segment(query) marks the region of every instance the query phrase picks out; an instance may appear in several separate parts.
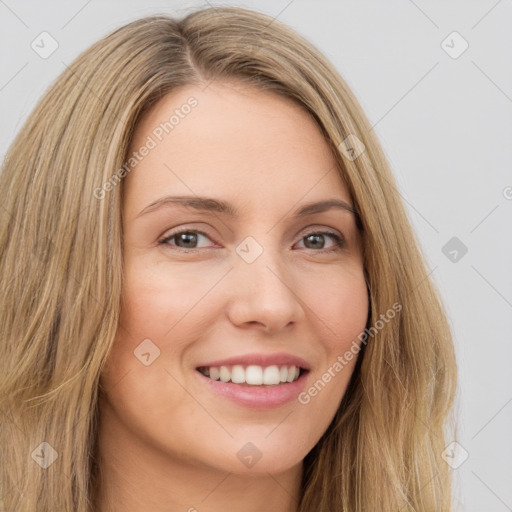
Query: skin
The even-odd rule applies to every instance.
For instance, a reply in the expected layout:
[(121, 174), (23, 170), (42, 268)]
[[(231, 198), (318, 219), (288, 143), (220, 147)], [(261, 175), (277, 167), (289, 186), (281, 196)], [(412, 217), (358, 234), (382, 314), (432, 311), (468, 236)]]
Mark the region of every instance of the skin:
[[(353, 204), (336, 168), (334, 159), (313, 118), (287, 98), (231, 82), (215, 82), (207, 87), (187, 86), (164, 97), (138, 124), (131, 151), (139, 150), (156, 127), (193, 95), (199, 104), (125, 177), (123, 215), (125, 269), (122, 311), (117, 335), (101, 380), (99, 447), (102, 476), (98, 497), (98, 511), (162, 512), (243, 510), (249, 512), (267, 510), (296, 511), (302, 472), (302, 461), (328, 427), (342, 398), (356, 362), (356, 356), (305, 406), (295, 399), (277, 408), (249, 409), (214, 393), (195, 369), (199, 364), (243, 354), (285, 352), (304, 358), (312, 367), (307, 375), (306, 391), (348, 349), (366, 325), (368, 305), (360, 238), (352, 212), (337, 208), (302, 218), (292, 218), (292, 211), (309, 202), (335, 198)], [(218, 212), (198, 212), (173, 204), (139, 215), (149, 204), (166, 195), (198, 195), (228, 201), (241, 211), (237, 219)], [(133, 353), (145, 338), (157, 346), (161, 354), (146, 367)], [(235, 250), (250, 235), (264, 251), (250, 265)], [(236, 454), (250, 441), (262, 455), (254, 466), (246, 467)], [(205, 231), (192, 240), (176, 237), (163, 244), (158, 242), (178, 229)], [(306, 237), (327, 230), (344, 237), (341, 249), (330, 236)]]

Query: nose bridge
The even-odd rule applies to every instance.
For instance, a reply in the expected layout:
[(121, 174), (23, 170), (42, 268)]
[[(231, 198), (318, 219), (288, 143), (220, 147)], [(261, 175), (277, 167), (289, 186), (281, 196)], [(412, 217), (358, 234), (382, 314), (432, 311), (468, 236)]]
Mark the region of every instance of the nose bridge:
[(237, 246), (232, 271), (232, 300), (229, 313), (233, 323), (237, 324), (252, 323), (256, 322), (265, 326), (267, 330), (277, 330), (286, 326), (291, 322), (297, 322), (303, 315), (302, 305), (295, 291), (296, 285), (292, 272), (287, 272), (287, 262), (282, 248), (274, 248), (270, 243), (271, 236), (265, 237), (265, 244), (260, 242), (250, 235)]

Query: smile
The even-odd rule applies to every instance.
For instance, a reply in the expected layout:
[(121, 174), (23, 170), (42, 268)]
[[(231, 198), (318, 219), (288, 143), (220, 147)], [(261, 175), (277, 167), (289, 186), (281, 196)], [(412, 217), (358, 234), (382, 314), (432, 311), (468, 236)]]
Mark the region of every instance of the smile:
[(251, 386), (277, 386), (286, 383), (290, 383), (299, 379), (302, 370), (299, 366), (291, 365), (272, 365), (268, 366), (250, 365), (246, 366), (240, 365), (227, 366), (223, 365), (221, 366), (199, 367), (198, 371), (205, 376), (213, 380), (220, 381), (226, 383), (230, 382), (235, 384), (239, 384)]
[(229, 358), (206, 361), (202, 361), (195, 368), (199, 386), (205, 386), (214, 399), (219, 398), (246, 408), (266, 410), (295, 403), (298, 395), (305, 387), (311, 371), (311, 364), (306, 360), (296, 355), (282, 352), (264, 353), (240, 354)]

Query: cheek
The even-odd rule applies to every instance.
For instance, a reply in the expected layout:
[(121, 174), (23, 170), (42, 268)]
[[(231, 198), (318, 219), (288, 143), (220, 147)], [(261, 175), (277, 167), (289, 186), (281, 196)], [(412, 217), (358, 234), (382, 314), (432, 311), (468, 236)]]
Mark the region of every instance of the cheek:
[(328, 427), (334, 416), (345, 393), (357, 360), (361, 343), (358, 337), (364, 330), (367, 322), (369, 301), (363, 270), (356, 269), (352, 272), (332, 273), (329, 280), (324, 280), (326, 286), (317, 286), (309, 296), (308, 305), (311, 309), (311, 318), (315, 317), (315, 325), (322, 334), (320, 338), (324, 356), (321, 364), (315, 371), (304, 390), (298, 395), (299, 410), (305, 425), (309, 425), (308, 418), (316, 418), (311, 424), (310, 438), (318, 440)]
[(120, 321), (132, 337), (154, 337), (164, 343), (176, 337), (175, 333), (183, 330), (185, 326), (195, 332), (190, 332), (190, 337), (200, 333), (202, 322), (206, 320), (204, 315), (198, 315), (194, 312), (204, 309), (206, 303), (205, 298), (222, 276), (222, 272), (212, 268), (207, 272), (198, 266), (193, 268), (176, 265), (156, 265), (148, 267), (132, 263), (127, 269), (123, 295), (123, 303)]
[(194, 307), (209, 289), (205, 280), (195, 280), (183, 272), (157, 272), (142, 265), (130, 264), (125, 275), (121, 313), (118, 330), (102, 376), (102, 383), (111, 408), (122, 421), (144, 436), (152, 429), (151, 440), (166, 438), (166, 432), (158, 430), (170, 425), (178, 409), (180, 417), (185, 417), (200, 424), (205, 418), (180, 383), (185, 382), (182, 370), (184, 354), (205, 329), (204, 318), (195, 313), (201, 309)]
[[(141, 398), (141, 402), (153, 403), (155, 389), (166, 390), (178, 401), (182, 398), (179, 384), (169, 376), (168, 370), (179, 382), (183, 381), (190, 351), (196, 342), (204, 336), (220, 313), (218, 302), (212, 298), (215, 294), (214, 286), (223, 275), (222, 269), (207, 271), (189, 266), (186, 271), (181, 266), (147, 265), (141, 260), (127, 261), (123, 292), (123, 298), (118, 330), (103, 373), (104, 389), (115, 389), (117, 394), (132, 381), (137, 383), (127, 392), (132, 401)], [(123, 386), (116, 386), (122, 378)]]
[(362, 268), (357, 268), (341, 272), (333, 272), (325, 279), (316, 281), (323, 284), (311, 288), (306, 302), (311, 310), (311, 314), (316, 318), (316, 322), (324, 335), (322, 337), (327, 345), (328, 350), (338, 352), (351, 344), (365, 328), (368, 316), (369, 301), (367, 289)]

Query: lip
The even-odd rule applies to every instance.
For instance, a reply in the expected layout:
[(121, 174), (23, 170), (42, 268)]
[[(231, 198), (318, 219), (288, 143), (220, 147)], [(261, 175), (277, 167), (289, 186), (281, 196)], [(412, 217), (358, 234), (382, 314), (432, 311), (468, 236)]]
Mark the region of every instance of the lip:
[(304, 389), (307, 378), (308, 371), (301, 375), (296, 381), (289, 383), (284, 383), (273, 386), (252, 386), (241, 384), (235, 384), (231, 382), (224, 383), (224, 382), (211, 379), (196, 371), (198, 378), (207, 385), (212, 392), (241, 406), (252, 409), (269, 409), (279, 407), (296, 400), (298, 396)]
[[(229, 400), (240, 406), (251, 409), (270, 409), (280, 407), (296, 400), (298, 396), (305, 387), (309, 372), (311, 368), (308, 362), (299, 357), (284, 353), (274, 354), (249, 354), (203, 363), (196, 367), (197, 377), (203, 383), (216, 395)], [(246, 366), (250, 365), (269, 366), (273, 365), (282, 366), (297, 366), (304, 370), (296, 381), (272, 386), (253, 386), (213, 380), (199, 372), (197, 368), (206, 367), (232, 366), (233, 365), (241, 365)]]
[(230, 358), (202, 363), (196, 366), (196, 369), (202, 367), (214, 367), (238, 365), (246, 366), (251, 365), (256, 365), (265, 367), (273, 365), (282, 366), (297, 366), (305, 370), (311, 370), (310, 366), (308, 362), (300, 357), (285, 353), (265, 354), (257, 353), (259, 354), (251, 354), (236, 356)]

